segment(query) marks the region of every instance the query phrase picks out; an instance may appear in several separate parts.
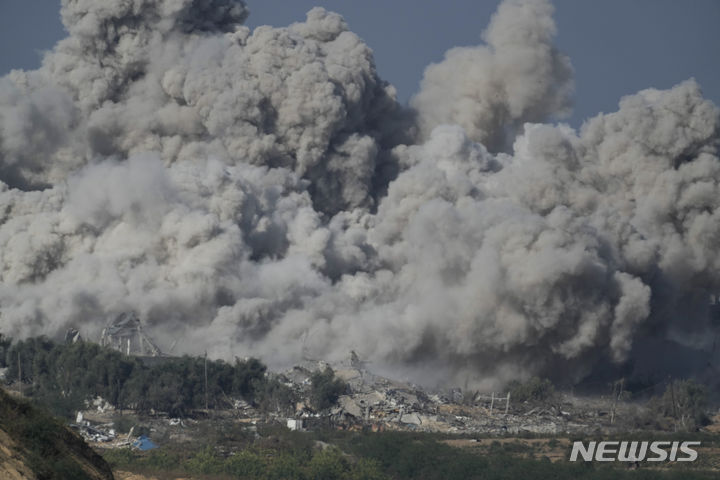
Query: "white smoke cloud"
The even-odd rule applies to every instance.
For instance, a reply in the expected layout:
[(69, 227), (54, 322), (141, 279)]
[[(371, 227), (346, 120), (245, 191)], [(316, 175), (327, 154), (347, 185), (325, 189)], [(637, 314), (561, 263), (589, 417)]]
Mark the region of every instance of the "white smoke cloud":
[(552, 47), (552, 8), (545, 0), (503, 2), (484, 35), (487, 46), (451, 50), (442, 63), (429, 67), (411, 112), (396, 103), (393, 88), (377, 77), (371, 52), (338, 15), (315, 8), (304, 22), (281, 28), (241, 26), (248, 12), (241, 2), (228, 0), (157, 0), (98, 2), (65, 0), (61, 12), (70, 36), (57, 45), (37, 72), (13, 72), (0, 80), (0, 330), (10, 335), (59, 334), (73, 324), (91, 339), (116, 313), (134, 308), (157, 336), (192, 354), (206, 350), (220, 357), (258, 355), (277, 365), (308, 356), (337, 360), (353, 349), (375, 362), (375, 368), (486, 385), (535, 373), (569, 375), (578, 379), (603, 362), (632, 359), (638, 339), (648, 335), (690, 338), (706, 326), (708, 297), (720, 288), (719, 260), (715, 254), (720, 237), (719, 113), (692, 79), (666, 91), (646, 90), (621, 100), (618, 112), (589, 119), (579, 132), (567, 126), (534, 123), (567, 111), (572, 86), (570, 61)]

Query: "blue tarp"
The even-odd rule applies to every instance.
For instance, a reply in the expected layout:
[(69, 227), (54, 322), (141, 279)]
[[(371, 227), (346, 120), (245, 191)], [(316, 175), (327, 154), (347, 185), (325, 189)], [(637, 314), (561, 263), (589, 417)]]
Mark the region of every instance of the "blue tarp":
[(147, 437), (143, 435), (133, 442), (133, 446), (137, 448), (142, 451), (153, 449), (159, 447)]

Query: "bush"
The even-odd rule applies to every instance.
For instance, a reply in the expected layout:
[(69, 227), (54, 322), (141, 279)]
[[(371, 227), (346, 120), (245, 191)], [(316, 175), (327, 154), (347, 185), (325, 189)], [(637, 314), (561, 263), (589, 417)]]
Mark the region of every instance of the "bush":
[(324, 371), (318, 371), (313, 373), (311, 377), (310, 401), (315, 409), (322, 410), (329, 408), (337, 402), (339, 396), (347, 391), (347, 384), (340, 379), (335, 378), (333, 370), (328, 366)]
[(283, 384), (276, 378), (272, 378), (261, 382), (257, 382), (255, 388), (256, 400), (260, 409), (264, 412), (274, 412), (288, 415), (294, 413), (294, 406), (297, 399), (295, 394), (291, 388)]
[(136, 460), (137, 455), (129, 448), (108, 449), (103, 452), (103, 457), (108, 464), (114, 469), (125, 467), (133, 464)]
[(348, 462), (337, 448), (329, 448), (315, 454), (312, 458), (309, 464), (309, 477), (315, 480), (333, 480), (343, 478), (349, 469)]
[(693, 380), (676, 380), (669, 383), (665, 391), (661, 396), (652, 398), (648, 403), (648, 408), (653, 415), (661, 417), (673, 417), (679, 423), (679, 427), (687, 431), (694, 431), (710, 422), (706, 412), (708, 404), (708, 392), (706, 387)]
[(188, 472), (195, 474), (219, 474), (224, 472), (224, 460), (218, 457), (210, 446), (208, 446), (197, 453), (184, 464)]
[(260, 456), (252, 452), (246, 451), (242, 451), (227, 459), (225, 463), (225, 472), (228, 474), (239, 477), (260, 478), (267, 467)]
[(268, 480), (303, 480), (306, 478), (302, 469), (301, 463), (296, 456), (291, 455), (284, 453), (280, 453), (279, 455), (273, 458), (265, 473), (264, 477)]
[(380, 465), (378, 462), (370, 459), (360, 459), (353, 467), (349, 477), (352, 480), (389, 480), (390, 477), (384, 474)]
[(183, 459), (180, 454), (161, 449), (157, 449), (149, 452), (143, 459), (146, 465), (156, 468), (156, 469), (169, 470), (176, 468), (180, 465)]
[(555, 395), (555, 389), (551, 382), (547, 379), (541, 379), (537, 377), (533, 377), (528, 381), (524, 383), (516, 381), (511, 382), (507, 385), (511, 396), (511, 401), (518, 402), (544, 402), (552, 400)]

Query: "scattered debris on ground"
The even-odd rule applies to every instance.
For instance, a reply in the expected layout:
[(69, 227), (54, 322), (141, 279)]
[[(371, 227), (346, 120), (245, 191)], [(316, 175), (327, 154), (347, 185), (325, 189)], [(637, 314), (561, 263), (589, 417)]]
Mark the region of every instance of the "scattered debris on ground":
[[(513, 401), (509, 393), (464, 391), (458, 388), (442, 390), (429, 389), (376, 375), (369, 371), (364, 363), (352, 358), (350, 362), (333, 366), (334, 376), (347, 386), (330, 408), (314, 409), (311, 396), (313, 374), (327, 369), (330, 365), (321, 361), (309, 361), (280, 373), (268, 373), (292, 391), (296, 400), (293, 410), (261, 411), (258, 405), (240, 398), (228, 398), (229, 408), (197, 412), (184, 418), (174, 418), (158, 412), (140, 419), (132, 411), (116, 412), (103, 398), (97, 398), (87, 404), (87, 410), (79, 414), (73, 427), (89, 442), (100, 448), (144, 448), (147, 444), (143, 438), (155, 445), (192, 442), (211, 431), (232, 430), (231, 436), (240, 431), (253, 438), (259, 438), (258, 426), (276, 424), (297, 431), (331, 428), (342, 430), (432, 432), (473, 438), (546, 437), (581, 435), (607, 435), (632, 430), (630, 419), (643, 406), (598, 395), (585, 397), (563, 393), (556, 394), (548, 401)], [(137, 419), (137, 426), (128, 433), (119, 433), (115, 422), (123, 421), (125, 428)]]
[[(434, 391), (375, 375), (351, 360), (351, 365), (336, 366), (334, 374), (348, 384), (348, 392), (338, 398), (337, 404), (327, 411), (317, 412), (310, 408), (307, 401), (298, 402), (294, 418), (303, 420), (306, 429), (318, 425), (331, 425), (337, 428), (352, 430), (369, 429), (373, 431), (390, 430), (406, 430), (460, 434), (513, 435), (526, 434), (551, 435), (611, 431), (614, 427), (608, 418), (609, 406), (595, 405), (589, 408), (583, 406), (584, 399), (566, 395), (554, 404), (514, 404), (507, 394), (464, 392), (458, 388), (445, 391)], [(293, 389), (299, 398), (307, 399), (312, 372), (327, 368), (326, 362), (306, 362), (278, 375), (282, 382)]]

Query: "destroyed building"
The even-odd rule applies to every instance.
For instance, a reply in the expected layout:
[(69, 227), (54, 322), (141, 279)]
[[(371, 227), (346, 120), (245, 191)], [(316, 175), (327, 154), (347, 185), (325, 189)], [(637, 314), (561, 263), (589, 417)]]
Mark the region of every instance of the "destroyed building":
[[(365, 368), (358, 368), (358, 355), (351, 353), (349, 362), (332, 365), (335, 375), (347, 384), (347, 392), (339, 397), (335, 406), (325, 410), (313, 409), (307, 401), (313, 372), (325, 370), (330, 364), (320, 361), (307, 361), (279, 374), (277, 379), (295, 391), (298, 401), (294, 415), (285, 419), (289, 429), (309, 429), (331, 427), (346, 430), (369, 430), (373, 431), (398, 430), (452, 434), (515, 435), (528, 434), (543, 435), (576, 434), (591, 431), (614, 431), (622, 427), (609, 421), (610, 403), (600, 401), (586, 406), (587, 399), (566, 394), (550, 403), (528, 403), (513, 401), (508, 393), (463, 391), (458, 388), (448, 390), (427, 388), (374, 374)], [(629, 416), (630, 408), (624, 407), (623, 416)]]
[(143, 331), (140, 319), (136, 312), (123, 312), (114, 318), (102, 331), (100, 341), (100, 346), (111, 348), (128, 355), (150, 356), (157, 357), (164, 355), (159, 348), (151, 338)]

